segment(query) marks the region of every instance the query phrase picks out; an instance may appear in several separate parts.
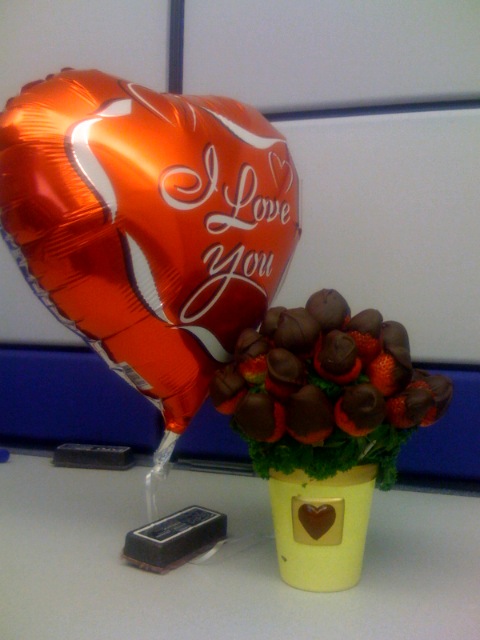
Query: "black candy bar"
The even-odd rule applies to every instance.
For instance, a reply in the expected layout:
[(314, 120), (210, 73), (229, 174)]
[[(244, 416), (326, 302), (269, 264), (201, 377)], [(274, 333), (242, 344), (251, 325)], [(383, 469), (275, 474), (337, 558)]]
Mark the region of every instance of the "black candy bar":
[(227, 515), (197, 506), (192, 506), (130, 532), (126, 536), (123, 557), (129, 562), (143, 569), (161, 573), (165, 573), (182, 565), (192, 559), (214, 547), (218, 542), (225, 539), (227, 535)]
[(131, 448), (126, 446), (90, 445), (68, 443), (58, 446), (54, 452), (53, 463), (55, 466), (93, 469), (124, 470), (132, 467), (135, 463)]

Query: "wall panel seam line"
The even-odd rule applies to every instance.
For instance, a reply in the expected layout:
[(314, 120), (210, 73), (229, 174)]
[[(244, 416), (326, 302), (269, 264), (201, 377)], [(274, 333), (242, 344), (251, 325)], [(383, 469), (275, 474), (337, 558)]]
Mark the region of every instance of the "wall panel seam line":
[(264, 117), (271, 122), (278, 121), (294, 121), (303, 120), (369, 116), (376, 115), (395, 115), (413, 113), (467, 110), (471, 110), (480, 109), (480, 98), (464, 100), (449, 100), (428, 102), (405, 103), (378, 105), (358, 106), (296, 110), (274, 111), (275, 112), (263, 111)]
[(184, 47), (184, 26), (185, 4), (184, 0), (170, 0), (169, 28), (168, 63), (168, 92), (178, 94), (183, 93), (183, 69)]

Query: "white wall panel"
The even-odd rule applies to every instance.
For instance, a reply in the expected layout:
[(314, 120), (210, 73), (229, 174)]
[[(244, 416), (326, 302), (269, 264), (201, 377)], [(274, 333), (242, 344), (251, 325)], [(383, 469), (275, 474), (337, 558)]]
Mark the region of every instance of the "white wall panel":
[(70, 346), (81, 346), (86, 344), (72, 332), (63, 326), (47, 309), (30, 289), (4, 243), (0, 237), (0, 343), (39, 344), (46, 344)]
[(216, 0), (185, 0), (185, 32), (184, 93), (211, 93), (232, 96), (268, 112), (290, 109), (436, 100), (448, 98), (466, 98), (480, 95), (480, 3), (476, 0), (401, 0), (393, 2), (377, 0), (242, 0), (223, 2)]
[(2, 73), (0, 83), (0, 102), (2, 106), (9, 97), (16, 94), (23, 84), (58, 71), (63, 67), (74, 67), (80, 69), (96, 68), (107, 73), (120, 76), (163, 92), (166, 87), (167, 67), (168, 13), (168, 0), (84, 0), (2, 0), (0, 8), (0, 52), (2, 63)]
[(480, 147), (480, 110), (456, 111), (285, 122), (276, 125), (286, 136), (302, 182), (302, 237), (277, 302), (289, 306), (302, 306), (311, 292), (324, 287), (338, 289), (349, 301), (354, 313), (368, 307), (378, 308), (386, 318), (402, 321), (409, 330), (413, 355), (418, 360), (461, 362), (480, 362), (480, 251), (480, 190), (479, 169)]
[[(143, 84), (159, 91), (165, 91), (167, 84), (168, 0), (103, 0), (99, 2), (95, 0), (2, 0), (0, 8), (0, 51), (2, 63), (2, 73), (0, 83), (0, 110), (9, 97), (18, 93), (22, 85), (68, 66), (80, 69), (93, 68)], [(0, 340), (12, 342), (83, 344), (75, 335), (63, 327), (38, 301), (24, 281), (4, 243), (0, 241)]]

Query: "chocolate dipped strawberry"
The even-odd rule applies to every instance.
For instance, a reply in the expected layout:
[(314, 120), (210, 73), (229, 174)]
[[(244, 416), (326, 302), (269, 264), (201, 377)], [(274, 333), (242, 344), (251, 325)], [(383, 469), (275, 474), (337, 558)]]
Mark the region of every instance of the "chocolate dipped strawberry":
[(434, 400), (432, 392), (427, 388), (411, 382), (404, 390), (397, 395), (388, 398), (386, 402), (387, 412), (387, 419), (394, 427), (400, 429), (413, 427), (420, 424), (434, 406)]
[(356, 344), (353, 338), (349, 335), (339, 330), (332, 330), (324, 337), (322, 342), (315, 351), (313, 360), (313, 364), (315, 369), (319, 375), (327, 380), (335, 382), (340, 385), (347, 384), (355, 380), (361, 373), (362, 364), (358, 354)]
[(306, 310), (319, 322), (322, 332), (325, 333), (335, 329), (342, 329), (349, 320), (351, 312), (348, 303), (338, 291), (331, 289), (323, 289), (316, 292), (310, 296), (306, 304)]
[(380, 352), (382, 348), (382, 330), (383, 316), (377, 309), (366, 309), (355, 315), (346, 326), (345, 330), (348, 334), (354, 340), (357, 347), (358, 356), (362, 361), (364, 367), (375, 358)]
[(242, 331), (236, 343), (234, 356), (238, 371), (250, 385), (263, 383), (266, 375), (266, 355), (269, 349), (269, 344), (266, 338), (253, 329), (249, 328)]
[(307, 356), (311, 354), (320, 331), (320, 326), (318, 322), (305, 308), (299, 307), (300, 308), (286, 309), (279, 313), (276, 328), (271, 335), (271, 337), (276, 347), (281, 347), (287, 349), (295, 354)]
[(382, 352), (366, 367), (366, 372), (372, 383), (387, 397), (396, 394), (406, 387), (411, 380), (413, 374), (408, 333), (402, 324), (396, 321), (387, 321), (382, 324)]
[(289, 397), (285, 405), (285, 420), (288, 433), (298, 441), (307, 444), (317, 444), (324, 441), (332, 432), (335, 426), (333, 406), (327, 396), (320, 388), (310, 384), (304, 386)]
[(408, 333), (404, 325), (397, 321), (386, 321), (382, 323), (382, 335), (383, 349), (387, 351), (391, 349), (400, 347), (410, 351), (410, 346)]
[(283, 348), (274, 348), (266, 355), (267, 371), (265, 382), (265, 386), (266, 390), (279, 400), (283, 400), (295, 392), (304, 384), (305, 374), (305, 366), (302, 360), (289, 351)]
[(432, 425), (440, 419), (446, 412), (451, 402), (453, 395), (453, 384), (450, 378), (440, 374), (431, 375), (427, 372), (415, 369), (413, 377), (412, 386), (419, 388), (427, 389), (432, 394), (433, 400), (433, 405), (423, 418), (419, 425), (423, 427)]
[(269, 394), (263, 392), (257, 393), (249, 392), (238, 402), (234, 415), (235, 423), (242, 433), (249, 438), (262, 442), (275, 442), (283, 436), (285, 431), (284, 409), (280, 404), (275, 402)]
[(386, 415), (386, 403), (384, 398), (378, 389), (371, 384), (367, 383), (355, 385), (346, 388), (343, 396), (339, 399), (335, 405), (334, 413), (337, 426), (342, 430), (355, 437), (368, 435), (382, 423)]
[(403, 347), (392, 347), (388, 351), (384, 350), (367, 366), (366, 371), (371, 383), (377, 387), (385, 397), (396, 394), (407, 386), (411, 379), (412, 375), (412, 365), (409, 351)]
[(247, 387), (244, 378), (234, 369), (233, 365), (229, 365), (223, 369), (216, 371), (210, 384), (209, 390), (212, 403), (216, 410), (223, 414), (229, 415), (233, 414), (238, 402), (247, 392)]
[(259, 329), (260, 333), (268, 337), (272, 337), (278, 326), (281, 313), (287, 310), (286, 307), (280, 306), (276, 306), (268, 309), (266, 313)]

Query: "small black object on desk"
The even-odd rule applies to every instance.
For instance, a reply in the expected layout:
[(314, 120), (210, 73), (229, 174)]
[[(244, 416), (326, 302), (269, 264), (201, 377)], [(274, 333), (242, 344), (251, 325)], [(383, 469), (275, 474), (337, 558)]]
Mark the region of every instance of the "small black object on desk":
[(59, 446), (54, 450), (53, 462), (54, 466), (93, 469), (120, 470), (125, 470), (134, 466), (135, 462), (131, 448), (127, 446), (96, 445), (67, 443)]
[(227, 536), (227, 515), (198, 506), (191, 506), (147, 525), (129, 532), (126, 537), (123, 556), (128, 562), (142, 569), (148, 570), (159, 573), (165, 573), (180, 566), (211, 549)]

